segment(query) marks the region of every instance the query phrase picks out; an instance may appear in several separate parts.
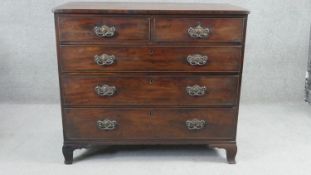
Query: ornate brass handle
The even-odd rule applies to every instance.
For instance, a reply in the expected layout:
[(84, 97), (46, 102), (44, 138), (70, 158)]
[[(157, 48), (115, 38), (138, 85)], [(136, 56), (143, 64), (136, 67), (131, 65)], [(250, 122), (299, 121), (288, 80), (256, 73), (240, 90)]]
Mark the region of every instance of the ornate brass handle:
[(110, 27), (106, 25), (101, 25), (103, 26), (95, 26), (94, 29), (95, 34), (99, 37), (107, 37), (105, 38), (113, 37), (115, 34), (116, 30), (117, 29), (113, 26)]
[(104, 84), (102, 85), (97, 85), (95, 88), (95, 90), (98, 96), (112, 96), (114, 95), (116, 91), (116, 87), (115, 86), (111, 86)]
[(188, 95), (193, 96), (201, 96), (205, 95), (205, 94), (207, 90), (208, 89), (204, 86), (195, 85), (193, 86), (187, 86), (186, 89), (186, 93), (187, 91)]
[(116, 59), (114, 55), (111, 55), (103, 54), (99, 56), (97, 55), (94, 56), (96, 64), (99, 65), (103, 66), (107, 65), (111, 65), (114, 64)]
[(97, 123), (97, 127), (102, 130), (106, 130), (107, 131), (116, 129), (116, 128), (118, 124), (116, 120), (113, 120), (106, 119), (102, 120), (98, 120)]
[(190, 65), (195, 66), (201, 66), (206, 64), (208, 60), (208, 56), (204, 55), (196, 54), (192, 54), (194, 55), (188, 55), (187, 60)]
[(207, 38), (209, 36), (210, 30), (210, 29), (206, 27), (207, 28), (203, 28), (199, 23), (197, 26), (188, 28), (188, 35), (189, 33), (190, 37), (195, 38)]
[(203, 120), (195, 119), (191, 119), (193, 120), (188, 120), (185, 122), (186, 126), (188, 129), (189, 130), (198, 130), (202, 129), (207, 125), (207, 121)]

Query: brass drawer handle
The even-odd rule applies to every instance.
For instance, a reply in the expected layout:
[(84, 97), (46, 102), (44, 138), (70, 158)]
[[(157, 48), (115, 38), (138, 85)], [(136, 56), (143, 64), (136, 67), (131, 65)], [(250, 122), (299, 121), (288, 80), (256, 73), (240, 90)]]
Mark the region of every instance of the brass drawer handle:
[(188, 33), (190, 37), (195, 38), (201, 38), (199, 39), (207, 38), (209, 36), (210, 30), (210, 29), (206, 27), (207, 28), (202, 27), (199, 23), (197, 26), (193, 27), (189, 27), (188, 29)]
[(203, 120), (195, 119), (191, 119), (193, 120), (188, 120), (184, 123), (186, 123), (186, 128), (187, 126), (188, 130), (198, 130), (202, 129), (207, 125), (207, 121)]
[(194, 96), (202, 96), (206, 94), (207, 88), (204, 86), (195, 85), (193, 86), (187, 86), (186, 88), (186, 92), (189, 94), (187, 95)]
[(188, 55), (187, 57), (187, 61), (190, 65), (195, 66), (201, 66), (206, 64), (208, 60), (208, 56), (204, 55), (196, 54), (192, 54), (194, 55)]
[(98, 120), (97, 122), (97, 126), (99, 129), (108, 131), (116, 129), (116, 128), (118, 124), (116, 120), (113, 120), (105, 119), (103, 120)]
[(113, 55), (112, 55), (103, 54), (99, 56), (97, 55), (94, 56), (96, 64), (98, 65), (105, 66), (114, 64), (116, 60), (115, 56)]
[(101, 25), (103, 26), (95, 26), (94, 29), (95, 34), (99, 37), (107, 37), (105, 38), (113, 37), (115, 34), (116, 30), (117, 29), (113, 26), (110, 27), (106, 25)]
[(104, 84), (102, 85), (97, 85), (95, 88), (95, 90), (98, 96), (113, 96), (116, 92), (116, 88), (115, 86), (111, 86)]

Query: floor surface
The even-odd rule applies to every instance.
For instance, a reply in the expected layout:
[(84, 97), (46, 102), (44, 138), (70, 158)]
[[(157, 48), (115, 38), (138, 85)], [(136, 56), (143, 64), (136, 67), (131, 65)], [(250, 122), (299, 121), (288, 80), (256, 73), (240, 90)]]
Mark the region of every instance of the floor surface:
[(4, 104), (0, 105), (0, 175), (54, 175), (65, 174), (112, 175), (131, 174), (140, 175), (165, 174), (172, 175), (176, 174), (233, 175), (279, 175), (307, 175), (311, 174), (311, 106), (302, 102), (298, 104), (241, 104), (239, 120), (237, 141), (238, 145), (237, 164), (233, 165), (226, 164), (225, 151), (221, 149), (210, 150), (203, 146), (181, 147), (114, 147), (105, 149), (79, 150), (74, 152), (74, 165), (64, 165), (61, 151), (62, 141), (62, 134), (60, 110), (59, 105), (16, 105)]

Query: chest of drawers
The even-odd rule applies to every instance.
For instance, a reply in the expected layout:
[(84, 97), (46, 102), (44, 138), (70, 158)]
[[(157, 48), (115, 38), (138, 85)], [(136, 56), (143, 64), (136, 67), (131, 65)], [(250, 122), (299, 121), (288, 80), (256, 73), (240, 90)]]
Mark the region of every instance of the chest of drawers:
[(128, 3), (67, 3), (54, 9), (55, 18), (61, 99), (64, 139), (63, 152), (66, 164), (71, 164), (73, 160), (73, 151), (78, 148), (86, 148), (94, 146), (107, 145), (151, 144), (155, 145), (164, 144), (203, 144), (226, 149), (228, 163), (234, 163), (237, 150), (236, 141), (236, 134), (246, 26), (248, 11), (231, 5), (211, 4), (174, 4)]

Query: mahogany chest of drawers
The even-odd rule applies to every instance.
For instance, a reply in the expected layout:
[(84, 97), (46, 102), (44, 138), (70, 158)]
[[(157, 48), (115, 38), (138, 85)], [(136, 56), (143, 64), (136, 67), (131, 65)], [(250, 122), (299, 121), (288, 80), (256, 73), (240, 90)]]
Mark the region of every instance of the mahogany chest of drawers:
[(67, 3), (54, 9), (55, 18), (61, 99), (64, 141), (63, 152), (66, 164), (71, 164), (73, 160), (73, 151), (78, 148), (105, 145), (152, 144), (204, 144), (210, 147), (225, 148), (227, 156), (228, 163), (234, 163), (237, 150), (236, 141), (236, 135), (246, 26), (248, 11), (231, 5), (211, 4), (178, 4), (134, 3)]

